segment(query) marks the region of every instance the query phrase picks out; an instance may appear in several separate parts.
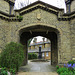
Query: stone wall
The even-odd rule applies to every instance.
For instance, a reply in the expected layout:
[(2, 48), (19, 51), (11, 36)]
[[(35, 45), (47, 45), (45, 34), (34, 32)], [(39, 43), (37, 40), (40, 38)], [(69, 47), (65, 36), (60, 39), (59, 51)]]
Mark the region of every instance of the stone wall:
[(0, 0), (0, 11), (2, 11), (9, 14), (9, 5), (6, 1), (2, 0)]
[(75, 11), (75, 0), (73, 0), (71, 4), (71, 12)]
[[(23, 16), (23, 20), (21, 22), (17, 21), (7, 21), (0, 19), (0, 49), (2, 49), (5, 45), (6, 44), (10, 42), (10, 41), (19, 42), (20, 42), (20, 37), (23, 32), (30, 32), (28, 31), (30, 30), (34, 30), (31, 28), (40, 28), (42, 30), (44, 27), (44, 30), (48, 30), (50, 32), (55, 32), (57, 36), (57, 40), (56, 37), (52, 37), (56, 40), (53, 41), (53, 39), (51, 40), (53, 44), (52, 46), (53, 46), (52, 50), (53, 49), (52, 53), (53, 51), (52, 59), (55, 61), (53, 62), (57, 61), (59, 65), (60, 64), (66, 63), (70, 60), (74, 57), (75, 57), (75, 45), (74, 43), (75, 35), (74, 31), (75, 33), (75, 19), (71, 20), (71, 22), (67, 20), (63, 20), (58, 20), (59, 12), (61, 11), (57, 11), (58, 13), (58, 15), (57, 15), (50, 11), (50, 12), (43, 9), (37, 8), (39, 9), (36, 9), (32, 11), (26, 13), (21, 16)], [(24, 40), (25, 42), (24, 41), (25, 45), (24, 43), (25, 47), (25, 51), (26, 61), (27, 59), (27, 39), (31, 39), (30, 38), (32, 37), (30, 36), (28, 36), (29, 34), (27, 35), (28, 37)], [(51, 36), (49, 35), (49, 34), (45, 36), (47, 37)], [(62, 15), (60, 15), (60, 18), (62, 19)], [(29, 27), (29, 30), (27, 28)], [(39, 31), (38, 29), (37, 32)], [(54, 12), (54, 9), (53, 10)]]
[(75, 61), (75, 19), (74, 19), (73, 20), (72, 19), (70, 24), (71, 30), (71, 35), (70, 33), (71, 39), (71, 47), (72, 57)]

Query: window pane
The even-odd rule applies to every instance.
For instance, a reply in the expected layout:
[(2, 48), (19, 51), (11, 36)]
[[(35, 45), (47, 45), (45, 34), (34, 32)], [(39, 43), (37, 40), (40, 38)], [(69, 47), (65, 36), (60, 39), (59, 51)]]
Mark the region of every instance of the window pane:
[(42, 57), (44, 57), (44, 53), (42, 53)]
[(46, 54), (47, 58), (48, 56), (48, 51)]

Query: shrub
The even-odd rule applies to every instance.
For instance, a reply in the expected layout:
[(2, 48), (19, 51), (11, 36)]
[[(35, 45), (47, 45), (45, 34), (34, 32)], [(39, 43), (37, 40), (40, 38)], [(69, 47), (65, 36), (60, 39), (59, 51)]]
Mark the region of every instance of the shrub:
[(65, 68), (67, 67), (65, 67), (57, 69), (57, 73), (61, 75), (75, 75), (75, 67), (74, 69), (71, 67)]
[(57, 64), (56, 69), (59, 69), (59, 66)]
[(68, 67), (68, 70), (73, 72), (74, 70), (72, 67)]
[(32, 55), (32, 59), (37, 59), (37, 54), (33, 53)]
[(68, 75), (68, 72), (64, 71), (66, 72), (63, 72), (59, 75)]
[(16, 73), (16, 69), (12, 69), (8, 70), (13, 74), (11, 75), (15, 75)]
[(7, 44), (3, 50), (2, 51), (1, 56), (0, 60), (1, 58), (1, 67), (5, 67), (9, 69), (16, 69), (17, 72), (22, 63), (24, 59), (24, 54), (23, 47), (24, 49), (23, 45), (16, 43), (12, 42), (8, 44)]
[(71, 71), (65, 72), (67, 71), (63, 72), (59, 75), (73, 75), (75, 74)]
[(66, 71), (67, 73), (69, 71), (68, 68), (64, 67), (62, 68), (57, 69), (57, 72), (58, 74), (63, 73)]
[[(67, 63), (69, 64), (64, 64), (64, 67), (62, 68), (57, 69), (57, 73), (61, 75), (75, 75), (75, 61), (73, 60), (72, 60)], [(55, 67), (58, 68), (58, 67), (59, 66)]]
[(28, 57), (29, 61), (31, 59), (37, 59), (37, 54), (33, 53), (28, 53)]
[(0, 75), (8, 75), (6, 68), (5, 67), (1, 69)]
[(72, 65), (75, 64), (75, 61), (73, 60), (71, 60), (67, 63)]

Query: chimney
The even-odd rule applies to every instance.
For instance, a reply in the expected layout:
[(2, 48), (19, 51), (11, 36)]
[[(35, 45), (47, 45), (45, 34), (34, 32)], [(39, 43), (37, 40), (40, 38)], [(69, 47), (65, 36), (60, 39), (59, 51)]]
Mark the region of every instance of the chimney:
[(44, 37), (42, 38), (43, 42), (45, 42), (45, 38)]
[(34, 38), (33, 43), (36, 43), (37, 42), (37, 38)]

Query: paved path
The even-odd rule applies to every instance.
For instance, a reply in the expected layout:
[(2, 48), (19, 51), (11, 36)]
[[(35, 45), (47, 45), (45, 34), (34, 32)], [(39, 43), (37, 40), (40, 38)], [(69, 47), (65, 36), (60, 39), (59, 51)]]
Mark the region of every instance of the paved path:
[(32, 62), (28, 61), (28, 65), (20, 67), (18, 74), (19, 75), (39, 75), (37, 74), (42, 75), (58, 75), (56, 72), (56, 68), (55, 67), (50, 65), (50, 62)]
[(55, 72), (19, 72), (18, 75), (59, 75)]

